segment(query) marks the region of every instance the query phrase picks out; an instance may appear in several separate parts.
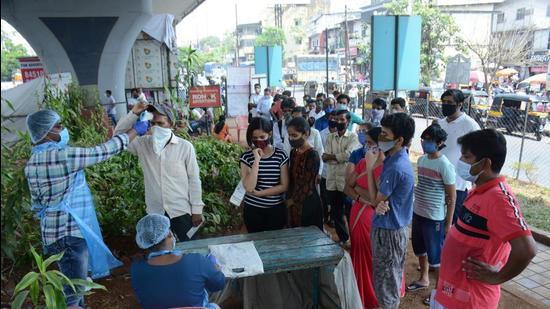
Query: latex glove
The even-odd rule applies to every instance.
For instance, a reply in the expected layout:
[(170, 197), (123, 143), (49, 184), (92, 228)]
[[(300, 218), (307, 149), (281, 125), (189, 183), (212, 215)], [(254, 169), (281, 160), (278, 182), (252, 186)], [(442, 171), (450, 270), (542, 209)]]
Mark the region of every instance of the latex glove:
[(149, 122), (147, 121), (138, 121), (134, 124), (133, 128), (137, 133), (140, 136), (142, 136), (146, 134), (148, 130), (149, 126)]

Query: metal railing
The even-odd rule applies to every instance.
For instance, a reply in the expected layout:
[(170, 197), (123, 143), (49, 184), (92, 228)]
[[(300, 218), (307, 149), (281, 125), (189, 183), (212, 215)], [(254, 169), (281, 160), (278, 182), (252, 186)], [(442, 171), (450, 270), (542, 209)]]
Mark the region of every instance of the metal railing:
[[(507, 157), (501, 173), (507, 176), (523, 181), (540, 185), (546, 187), (550, 187), (550, 175), (546, 172), (550, 170), (550, 139), (549, 134), (550, 128), (549, 117), (550, 105), (542, 105), (530, 102), (524, 102), (516, 105), (505, 103), (496, 107), (495, 106), (468, 104), (462, 110), (483, 128), (493, 128), (501, 132), (505, 135), (507, 143)], [(417, 99), (408, 106), (408, 112), (415, 120), (416, 124), (415, 137), (410, 148), (416, 152), (422, 153), (420, 142), (420, 134), (436, 119), (443, 118), (440, 102), (430, 102), (426, 99)]]

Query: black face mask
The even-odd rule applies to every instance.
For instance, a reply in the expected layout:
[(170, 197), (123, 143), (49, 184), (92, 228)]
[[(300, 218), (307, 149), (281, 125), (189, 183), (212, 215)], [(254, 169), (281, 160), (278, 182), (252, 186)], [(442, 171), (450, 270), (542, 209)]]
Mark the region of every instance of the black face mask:
[(338, 124), (336, 121), (330, 120), (329, 121), (329, 128), (336, 128)]
[(452, 115), (457, 111), (457, 106), (452, 104), (442, 104), (442, 112), (445, 117), (451, 116)]
[(337, 123), (337, 129), (338, 131), (342, 131), (346, 129), (347, 128), (347, 124), (345, 123)]
[(289, 143), (292, 148), (299, 148), (303, 146), (304, 142), (305, 142), (303, 138), (298, 138), (300, 139), (293, 140), (289, 139)]

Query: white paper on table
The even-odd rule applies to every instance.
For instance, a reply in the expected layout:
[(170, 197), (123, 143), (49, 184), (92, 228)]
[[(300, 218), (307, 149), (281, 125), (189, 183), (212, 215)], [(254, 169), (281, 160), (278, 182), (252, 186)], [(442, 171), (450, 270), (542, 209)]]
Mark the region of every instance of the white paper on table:
[[(236, 278), (252, 276), (264, 273), (263, 263), (254, 245), (254, 241), (247, 241), (249, 242), (234, 243), (230, 244), (210, 245), (209, 248), (210, 252), (216, 257), (220, 266), (221, 270), (227, 278)], [(232, 270), (242, 268), (245, 270), (241, 272), (235, 272)]]
[(204, 224), (204, 217), (203, 219), (199, 225), (195, 227), (196, 226), (191, 227), (187, 233), (186, 234), (189, 239), (193, 239), (192, 238), (203, 224)]
[(240, 206), (243, 200), (246, 193), (246, 191), (242, 182), (242, 180), (241, 180), (236, 187), (230, 199), (230, 203), (238, 207)]

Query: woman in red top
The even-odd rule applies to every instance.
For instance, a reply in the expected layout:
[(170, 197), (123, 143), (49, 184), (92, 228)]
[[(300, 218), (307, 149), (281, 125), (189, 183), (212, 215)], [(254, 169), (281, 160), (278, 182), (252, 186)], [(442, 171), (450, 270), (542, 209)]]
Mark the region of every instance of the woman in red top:
[[(369, 196), (368, 187), (368, 176), (365, 159), (363, 157), (356, 166), (354, 171), (347, 180), (345, 190), (346, 195), (350, 196), (354, 200), (350, 216), (350, 222), (351, 256), (357, 283), (362, 302), (364, 308), (377, 308), (378, 304), (373, 285), (373, 263), (370, 237), (372, 220), (376, 212), (370, 202), (374, 198)], [(381, 127), (377, 127), (370, 130), (366, 133), (366, 141), (365, 146), (371, 149), (377, 147), (378, 137), (381, 131)], [(383, 158), (379, 158), (379, 161), (375, 163), (374, 174), (377, 182), (382, 172), (383, 164)]]

